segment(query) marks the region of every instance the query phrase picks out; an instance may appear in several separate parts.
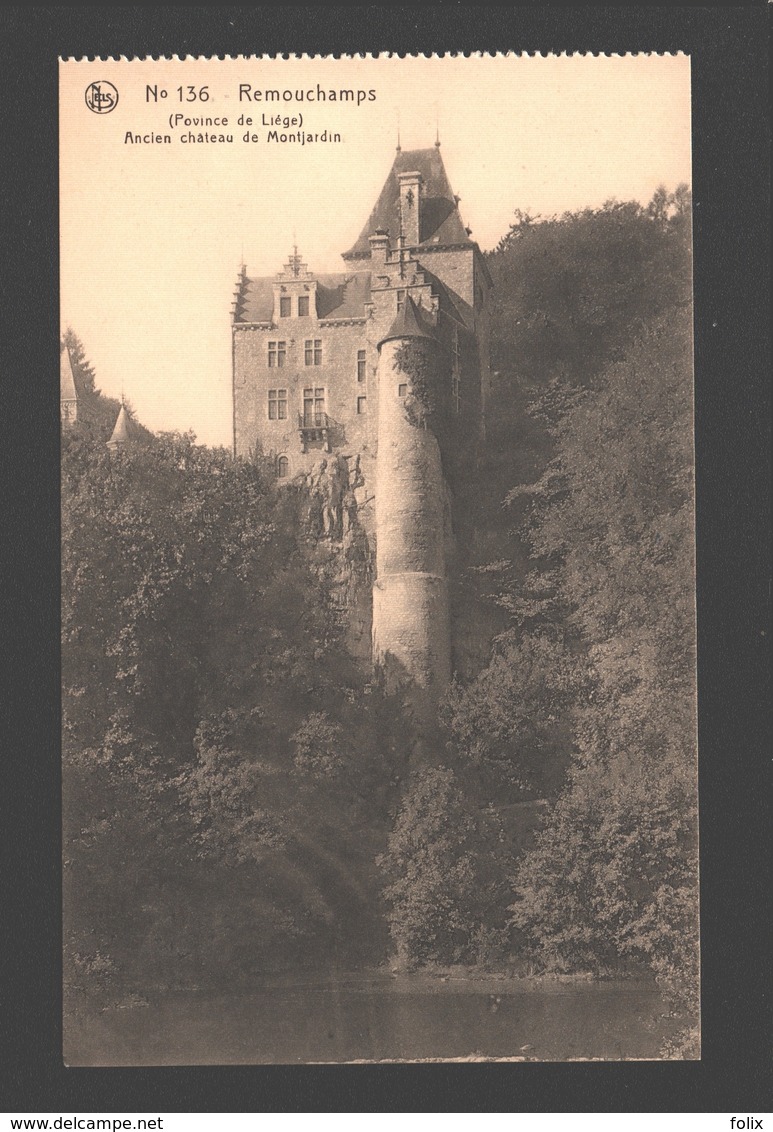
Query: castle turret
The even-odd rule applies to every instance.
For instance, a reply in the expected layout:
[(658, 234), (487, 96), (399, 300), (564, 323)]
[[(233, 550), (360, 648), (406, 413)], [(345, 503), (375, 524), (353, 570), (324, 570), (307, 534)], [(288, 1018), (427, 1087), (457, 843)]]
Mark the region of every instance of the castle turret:
[(129, 440), (129, 419), (124, 405), (122, 402), (110, 440), (106, 442), (108, 449), (112, 452), (123, 448)]
[(409, 295), (379, 347), (378, 380), (379, 394), (378, 449), (375, 516), (376, 524), (376, 576), (373, 599), (373, 659), (392, 685), (405, 678), (420, 689), (424, 703), (435, 703), (450, 679), (450, 639), (448, 593), (444, 547), (445, 487), (438, 442), (418, 401), (409, 359), (411, 354), (433, 358), (440, 346)]
[(73, 424), (78, 418), (79, 401), (72, 364), (68, 347), (64, 345), (60, 357), (60, 408), (61, 420), (63, 424)]

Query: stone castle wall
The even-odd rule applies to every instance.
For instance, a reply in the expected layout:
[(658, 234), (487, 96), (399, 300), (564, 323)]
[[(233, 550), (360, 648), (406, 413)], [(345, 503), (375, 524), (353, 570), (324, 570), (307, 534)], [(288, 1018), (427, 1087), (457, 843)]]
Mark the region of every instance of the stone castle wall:
[(468, 309), (470, 328), (472, 327), (472, 312), (475, 296), (475, 261), (472, 249), (461, 252), (457, 249), (435, 250), (430, 249), (420, 251), (422, 263), (428, 272), (435, 276), (456, 295), (461, 299)]
[[(382, 345), (379, 367), (380, 396), (376, 490), (376, 577), (373, 599), (373, 632), (374, 660), (398, 678), (406, 672), (430, 695), (438, 695), (450, 678), (450, 636), (445, 551), (447, 497), (438, 442), (430, 430), (410, 421), (406, 405), (410, 395), (410, 381), (400, 368), (395, 357), (402, 340), (389, 340)], [(401, 384), (408, 384), (407, 396), (399, 394)]]
[[(360, 455), (364, 475), (371, 480), (377, 432), (377, 353), (375, 336), (363, 320), (342, 325), (333, 325), (308, 318), (283, 321), (269, 329), (247, 327), (235, 329), (233, 342), (235, 451), (237, 455), (247, 456), (256, 449), (272, 458), (287, 457), (289, 478), (309, 472), (326, 452), (322, 441), (309, 439), (302, 445), (297, 416), (303, 411), (303, 388), (323, 388), (325, 392), (325, 411), (332, 422), (329, 440), (331, 448), (348, 455)], [(269, 419), (269, 389), (287, 389), (286, 418)], [(285, 364), (280, 367), (268, 365), (268, 341), (286, 341)], [(305, 340), (322, 341), (322, 364), (305, 365)], [(365, 381), (358, 381), (358, 350), (366, 351)], [(362, 397), (367, 399), (358, 406), (358, 399)]]

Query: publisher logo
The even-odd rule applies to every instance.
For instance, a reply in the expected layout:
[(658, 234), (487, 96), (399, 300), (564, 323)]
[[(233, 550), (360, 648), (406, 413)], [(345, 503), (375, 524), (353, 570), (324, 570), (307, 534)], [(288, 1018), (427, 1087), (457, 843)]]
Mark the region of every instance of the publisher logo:
[(87, 88), (85, 94), (86, 105), (93, 112), (99, 114), (106, 114), (115, 109), (119, 99), (118, 91), (112, 83), (103, 80), (91, 83)]

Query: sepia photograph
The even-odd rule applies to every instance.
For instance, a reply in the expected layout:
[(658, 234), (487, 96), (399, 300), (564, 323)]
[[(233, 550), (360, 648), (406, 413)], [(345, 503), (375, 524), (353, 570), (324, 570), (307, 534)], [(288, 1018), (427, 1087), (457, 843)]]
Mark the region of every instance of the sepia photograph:
[(690, 61), (688, 54), (397, 56), (63, 58), (59, 65), (61, 341), (62, 804), (64, 1062), (68, 1066), (272, 1065), (425, 1062), (695, 1061), (700, 1058), (700, 998)]

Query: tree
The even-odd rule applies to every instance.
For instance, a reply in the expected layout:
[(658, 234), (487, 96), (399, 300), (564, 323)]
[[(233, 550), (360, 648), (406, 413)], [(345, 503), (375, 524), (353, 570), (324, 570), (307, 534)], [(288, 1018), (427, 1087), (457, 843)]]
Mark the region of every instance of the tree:
[(87, 395), (99, 393), (96, 387), (96, 375), (93, 367), (87, 358), (83, 343), (71, 327), (67, 327), (63, 336), (63, 347), (68, 350), (78, 393)]
[(573, 706), (575, 757), (570, 783), (551, 814), (533, 852), (521, 864), (516, 878), (513, 923), (532, 938), (542, 957), (560, 965), (598, 969), (628, 957), (647, 963), (685, 1008), (697, 1001), (697, 794), (694, 669), (695, 663), (691, 362), (689, 310), (676, 308), (640, 335), (624, 360), (610, 366), (594, 390), (578, 395), (555, 428), (556, 452), (533, 497), (530, 537), (535, 554), (554, 563), (556, 584), (569, 607), (569, 620), (584, 642), (590, 692)]
[[(106, 396), (96, 387), (96, 372), (87, 357), (85, 347), (72, 328), (68, 326), (61, 341), (61, 350), (68, 349), (78, 398), (78, 422), (68, 431), (74, 436), (106, 441), (112, 433), (122, 402), (129, 417), (133, 443), (145, 445), (149, 440), (151, 435), (138, 420), (130, 403)], [(87, 446), (91, 445), (91, 439), (87, 439)]]
[(551, 451), (551, 437), (545, 426), (559, 419), (568, 391), (590, 387), (607, 365), (624, 357), (635, 336), (661, 314), (683, 304), (691, 286), (689, 190), (681, 184), (672, 194), (660, 188), (650, 205), (609, 200), (604, 206), (540, 220), (517, 213), (514, 225), (487, 260), (494, 284), (491, 294), (491, 360), (494, 373), (492, 398), (498, 410), (489, 416), (489, 475), (499, 500), (514, 484), (529, 482), (540, 474)]
[[(481, 677), (452, 693), (449, 732), (456, 759), (514, 786), (540, 788), (551, 804), (536, 843), (515, 863), (511, 922), (521, 948), (542, 964), (565, 970), (605, 970), (630, 962), (651, 969), (688, 1015), (697, 1000), (697, 849), (694, 668), (695, 660), (689, 196), (682, 186), (673, 195), (659, 189), (649, 206), (617, 203), (541, 223), (521, 216), (489, 262), (499, 286), (493, 314), (493, 349), (503, 401), (494, 427), (515, 435), (527, 450), (494, 466), (492, 480), (502, 491), (522, 548), (488, 569), (495, 599), (510, 621)], [(527, 424), (509, 418), (512, 403), (528, 411)], [(552, 766), (560, 775), (538, 776)]]
[[(373, 924), (375, 882), (367, 884), (386, 821), (374, 819), (374, 808), (392, 791), (392, 736), (377, 692), (368, 692), (343, 646), (340, 619), (330, 593), (330, 570), (307, 557), (296, 514), (299, 501), (258, 464), (198, 446), (191, 436), (169, 434), (112, 455), (93, 432), (73, 429), (64, 434), (62, 508), (65, 843), (68, 968), (72, 985), (101, 986), (108, 978), (136, 988), (202, 980), (236, 982), (279, 963), (316, 961), (343, 942), (355, 956), (371, 952), (381, 939)], [(213, 922), (200, 916), (202, 904), (217, 910), (218, 947), (212, 943)], [(358, 759), (360, 741), (369, 751)], [(349, 740), (336, 750), (341, 733)]]
[(583, 210), (537, 221), (519, 214), (509, 233), (487, 260), (494, 282), (492, 293), (492, 365), (506, 384), (517, 383), (542, 389), (556, 379), (575, 387), (591, 384), (607, 363), (624, 354), (627, 341), (659, 314), (683, 303), (690, 286), (690, 196), (683, 184), (670, 194), (661, 188), (647, 207), (635, 202), (608, 201), (602, 208)]
[(457, 767), (468, 789), (481, 799), (514, 802), (526, 798), (556, 796), (567, 768), (570, 731), (566, 712), (578, 694), (581, 676), (563, 638), (546, 628), (517, 635), (505, 634), (500, 638), (485, 670), (469, 684), (455, 683), (449, 695), (444, 720)]
[(422, 964), (472, 962), (480, 958), (491, 935), (503, 932), (504, 921), (497, 922), (497, 913), (502, 907), (503, 876), (499, 871), (493, 830), (465, 799), (452, 769), (437, 765), (416, 771), (408, 781), (386, 850), (378, 862), (387, 880), (384, 893), (389, 909), (387, 916), (398, 963), (408, 969)]

